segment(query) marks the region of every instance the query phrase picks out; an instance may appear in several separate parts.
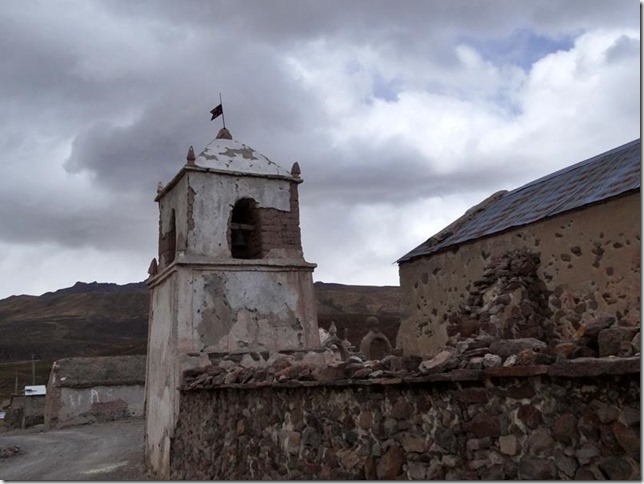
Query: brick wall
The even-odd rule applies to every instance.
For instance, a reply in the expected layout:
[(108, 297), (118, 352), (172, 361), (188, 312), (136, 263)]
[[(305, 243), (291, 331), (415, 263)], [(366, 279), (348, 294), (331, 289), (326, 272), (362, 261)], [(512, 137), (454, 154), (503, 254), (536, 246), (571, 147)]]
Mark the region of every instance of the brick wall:
[(299, 212), (298, 187), (296, 183), (291, 183), (290, 188), (290, 211), (286, 212), (270, 208), (263, 208), (259, 209), (260, 224), (261, 229), (262, 255), (264, 256), (274, 249), (289, 249), (301, 252), (301, 238), (299, 222)]

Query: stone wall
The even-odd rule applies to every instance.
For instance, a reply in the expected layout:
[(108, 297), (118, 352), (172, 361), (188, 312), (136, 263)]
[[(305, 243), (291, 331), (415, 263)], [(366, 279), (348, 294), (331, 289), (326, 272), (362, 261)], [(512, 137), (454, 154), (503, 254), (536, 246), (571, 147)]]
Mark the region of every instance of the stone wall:
[(7, 425), (12, 428), (27, 428), (44, 423), (45, 405), (45, 395), (35, 395), (27, 396), (21, 395), (12, 397), (11, 402), (6, 412), (4, 420)]
[[(479, 314), (467, 314), (467, 308), (486, 309), (489, 320), (491, 304), (482, 308), (502, 292), (512, 299), (515, 315), (527, 324), (514, 326), (513, 330), (555, 333), (563, 340), (572, 337), (580, 326), (608, 315), (621, 322), (621, 326), (637, 327), (640, 321), (640, 255), (641, 201), (639, 192), (597, 204), (488, 237), (467, 242), (448, 250), (399, 264), (403, 311), (397, 344), (406, 354), (433, 355), (445, 344), (457, 316), (467, 324), (485, 325)], [(517, 249), (524, 249), (537, 257), (537, 262), (526, 268), (499, 265), (503, 255)], [(509, 279), (518, 275), (524, 283), (518, 294), (517, 287), (508, 286)], [(471, 300), (485, 291), (488, 299), (476, 302)], [(551, 327), (541, 327), (540, 320), (547, 320)], [(526, 295), (530, 300), (520, 302)]]
[(214, 366), (185, 375), (178, 425), (171, 444), (171, 478), (176, 479), (401, 479), (640, 479), (640, 357), (581, 358), (520, 366), (514, 360), (501, 367), (498, 362), (468, 369), (476, 348), (465, 349), (459, 362), (449, 365), (421, 361), (419, 357), (388, 357), (379, 362), (350, 361), (334, 366), (313, 367), (276, 360), (269, 368), (225, 368)]

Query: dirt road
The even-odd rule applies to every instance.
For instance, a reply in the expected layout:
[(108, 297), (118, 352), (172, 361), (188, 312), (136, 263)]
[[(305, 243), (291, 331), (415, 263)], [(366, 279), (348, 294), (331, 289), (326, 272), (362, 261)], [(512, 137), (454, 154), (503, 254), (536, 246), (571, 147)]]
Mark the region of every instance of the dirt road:
[(19, 445), (21, 453), (7, 458), (0, 458), (0, 480), (46, 480), (50, 481), (67, 480), (139, 480), (145, 478), (143, 462), (143, 435), (144, 421), (140, 419), (129, 419), (112, 422), (80, 426), (43, 432), (42, 427), (25, 430), (14, 430), (0, 434), (0, 448)]

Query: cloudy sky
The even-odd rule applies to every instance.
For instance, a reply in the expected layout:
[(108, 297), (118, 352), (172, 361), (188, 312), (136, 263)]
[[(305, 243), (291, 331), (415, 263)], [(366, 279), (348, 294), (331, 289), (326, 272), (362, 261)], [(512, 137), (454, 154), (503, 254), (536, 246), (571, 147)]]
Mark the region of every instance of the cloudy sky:
[(226, 123), (234, 138), (249, 145), (287, 169), (298, 160), (305, 183), (300, 186), (301, 222), (305, 259), (318, 264), (314, 280), (355, 284), (398, 285), (397, 259), (495, 191), (515, 188), (525, 182), (640, 137), (640, 4), (635, 0), (564, 0), (278, 1), (157, 0), (55, 1), (3, 0), (0, 4), (0, 158), (0, 298), (15, 294), (39, 294), (84, 281), (128, 283), (145, 279), (150, 259), (156, 255), (158, 208), (153, 201), (158, 181), (167, 182), (184, 162), (189, 145), (201, 151), (221, 128), (221, 118), (211, 123), (209, 112), (223, 93)]

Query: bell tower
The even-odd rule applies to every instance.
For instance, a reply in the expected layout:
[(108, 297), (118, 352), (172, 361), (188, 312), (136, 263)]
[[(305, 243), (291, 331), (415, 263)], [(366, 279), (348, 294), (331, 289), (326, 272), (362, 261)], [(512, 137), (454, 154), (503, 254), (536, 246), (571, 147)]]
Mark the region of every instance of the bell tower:
[(158, 187), (156, 201), (159, 207), (159, 245), (158, 262), (152, 261), (148, 283), (151, 291), (146, 389), (146, 461), (158, 479), (168, 479), (169, 446), (178, 413), (178, 390), (184, 370), (207, 364), (212, 354), (318, 349), (320, 345), (312, 275), (315, 265), (305, 261), (302, 252), (299, 222), (298, 186), (302, 181), (297, 162), (289, 172), (246, 145), (234, 140), (227, 129), (223, 128), (209, 145), (196, 156), (191, 146), (185, 164), (170, 182)]

